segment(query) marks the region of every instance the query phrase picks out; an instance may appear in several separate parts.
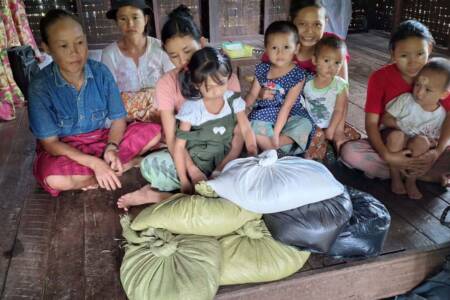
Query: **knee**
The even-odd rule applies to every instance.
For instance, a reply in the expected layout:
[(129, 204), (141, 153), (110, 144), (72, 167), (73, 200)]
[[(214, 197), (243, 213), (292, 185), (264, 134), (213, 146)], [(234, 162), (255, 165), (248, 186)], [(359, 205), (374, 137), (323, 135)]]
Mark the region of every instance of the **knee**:
[(415, 155), (419, 155), (425, 152), (430, 148), (431, 144), (429, 140), (426, 136), (421, 135), (415, 136), (417, 137), (411, 138), (408, 142), (408, 146), (407, 144), (408, 149), (412, 150), (414, 156)]
[(400, 149), (394, 149), (397, 150), (401, 150), (405, 144), (406, 136), (402, 131), (396, 130), (388, 134), (386, 141), (386, 146), (392, 150), (392, 148), (402, 148)]
[(46, 184), (51, 188), (55, 190), (61, 191), (65, 191), (74, 189), (74, 183), (71, 177), (71, 176), (51, 175), (45, 178), (45, 180)]

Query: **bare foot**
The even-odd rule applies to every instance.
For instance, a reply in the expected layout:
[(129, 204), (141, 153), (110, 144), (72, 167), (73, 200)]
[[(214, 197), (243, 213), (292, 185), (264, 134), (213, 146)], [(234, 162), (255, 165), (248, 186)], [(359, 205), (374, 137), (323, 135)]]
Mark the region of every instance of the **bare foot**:
[(416, 184), (416, 181), (407, 179), (405, 183), (405, 185), (407, 192), (409, 198), (419, 200), (417, 199), (421, 199), (423, 196), (421, 192), (419, 190)]
[(139, 205), (150, 203), (157, 203), (171, 196), (173, 194), (161, 192), (153, 190), (150, 185), (146, 185), (140, 189), (130, 193), (124, 195), (119, 198), (117, 204), (118, 208), (124, 209), (126, 212), (130, 206), (134, 206)]
[(392, 180), (391, 178), (391, 190), (394, 194), (401, 195), (407, 194), (407, 191), (404, 184), (402, 180), (396, 181), (398, 180)]
[(97, 184), (92, 184), (94, 185), (89, 185), (82, 188), (80, 188), (84, 191), (92, 190), (100, 188), (99, 187), (99, 185)]

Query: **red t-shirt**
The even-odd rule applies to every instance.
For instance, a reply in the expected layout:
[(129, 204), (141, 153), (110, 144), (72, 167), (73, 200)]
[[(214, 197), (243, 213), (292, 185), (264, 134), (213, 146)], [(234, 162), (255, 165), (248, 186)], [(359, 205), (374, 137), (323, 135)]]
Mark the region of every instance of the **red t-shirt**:
[[(379, 69), (371, 74), (368, 81), (367, 96), (366, 98), (365, 113), (373, 113), (381, 115), (383, 114), (387, 103), (403, 93), (412, 92), (413, 86), (407, 83), (402, 77), (400, 72), (395, 64), (388, 64)], [(440, 102), (447, 111), (450, 110), (450, 96)]]
[[(315, 74), (316, 72), (316, 68), (314, 64), (312, 63), (312, 59), (301, 61), (295, 56), (294, 56), (293, 60), (295, 64), (299, 66), (299, 67), (308, 71)], [(262, 56), (261, 60), (264, 62), (269, 63), (269, 58), (268, 56), (265, 52)], [(331, 32), (324, 32), (323, 36), (334, 36), (343, 39), (339, 36)], [(347, 63), (349, 62), (350, 58), (348, 51), (346, 53), (346, 59)]]

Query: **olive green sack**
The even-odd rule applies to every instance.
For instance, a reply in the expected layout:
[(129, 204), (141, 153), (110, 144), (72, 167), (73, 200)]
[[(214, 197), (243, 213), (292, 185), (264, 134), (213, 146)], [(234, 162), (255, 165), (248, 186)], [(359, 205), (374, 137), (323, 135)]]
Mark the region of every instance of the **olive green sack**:
[(128, 298), (132, 300), (177, 300), (181, 299), (188, 300), (208, 300), (213, 299), (219, 286), (221, 249), (217, 240), (211, 237), (188, 235), (175, 236), (166, 230), (150, 228), (145, 231), (138, 233), (129, 228), (130, 221), (127, 215), (120, 219), (126, 241), (125, 253), (120, 270), (121, 281)]
[(308, 259), (311, 253), (304, 251), (300, 251), (293, 247), (285, 245), (273, 239), (270, 234), (262, 219), (248, 222), (248, 223), (231, 235), (220, 238), (219, 240), (222, 250), (222, 268), (220, 280), (221, 285), (252, 283), (272, 281), (281, 279), (287, 277), (301, 269)]
[[(132, 221), (131, 228), (136, 231), (144, 230), (150, 227), (161, 228), (166, 229), (175, 234), (191, 234), (211, 236), (223, 236), (237, 230), (249, 221), (261, 219), (261, 214), (254, 213), (241, 208), (230, 201), (220, 198), (210, 198), (199, 195), (191, 195), (177, 194), (164, 201), (146, 208)], [(205, 190), (204, 193), (210, 196), (214, 195), (209, 191)], [(197, 190), (200, 186), (196, 186)]]

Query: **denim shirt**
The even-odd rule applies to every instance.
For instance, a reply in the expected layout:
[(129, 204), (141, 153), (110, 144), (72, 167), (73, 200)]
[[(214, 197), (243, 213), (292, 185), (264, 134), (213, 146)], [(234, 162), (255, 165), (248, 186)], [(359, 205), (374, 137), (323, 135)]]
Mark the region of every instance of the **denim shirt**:
[(29, 103), (28, 108), (31, 131), (36, 138), (43, 139), (55, 136), (61, 137), (86, 133), (105, 128), (107, 119), (114, 120), (126, 117), (126, 112), (121, 100), (120, 93), (112, 75), (104, 64), (89, 59), (84, 68), (84, 82), (80, 91), (63, 79), (58, 66), (53, 62), (38, 73), (31, 82), (29, 89)]

